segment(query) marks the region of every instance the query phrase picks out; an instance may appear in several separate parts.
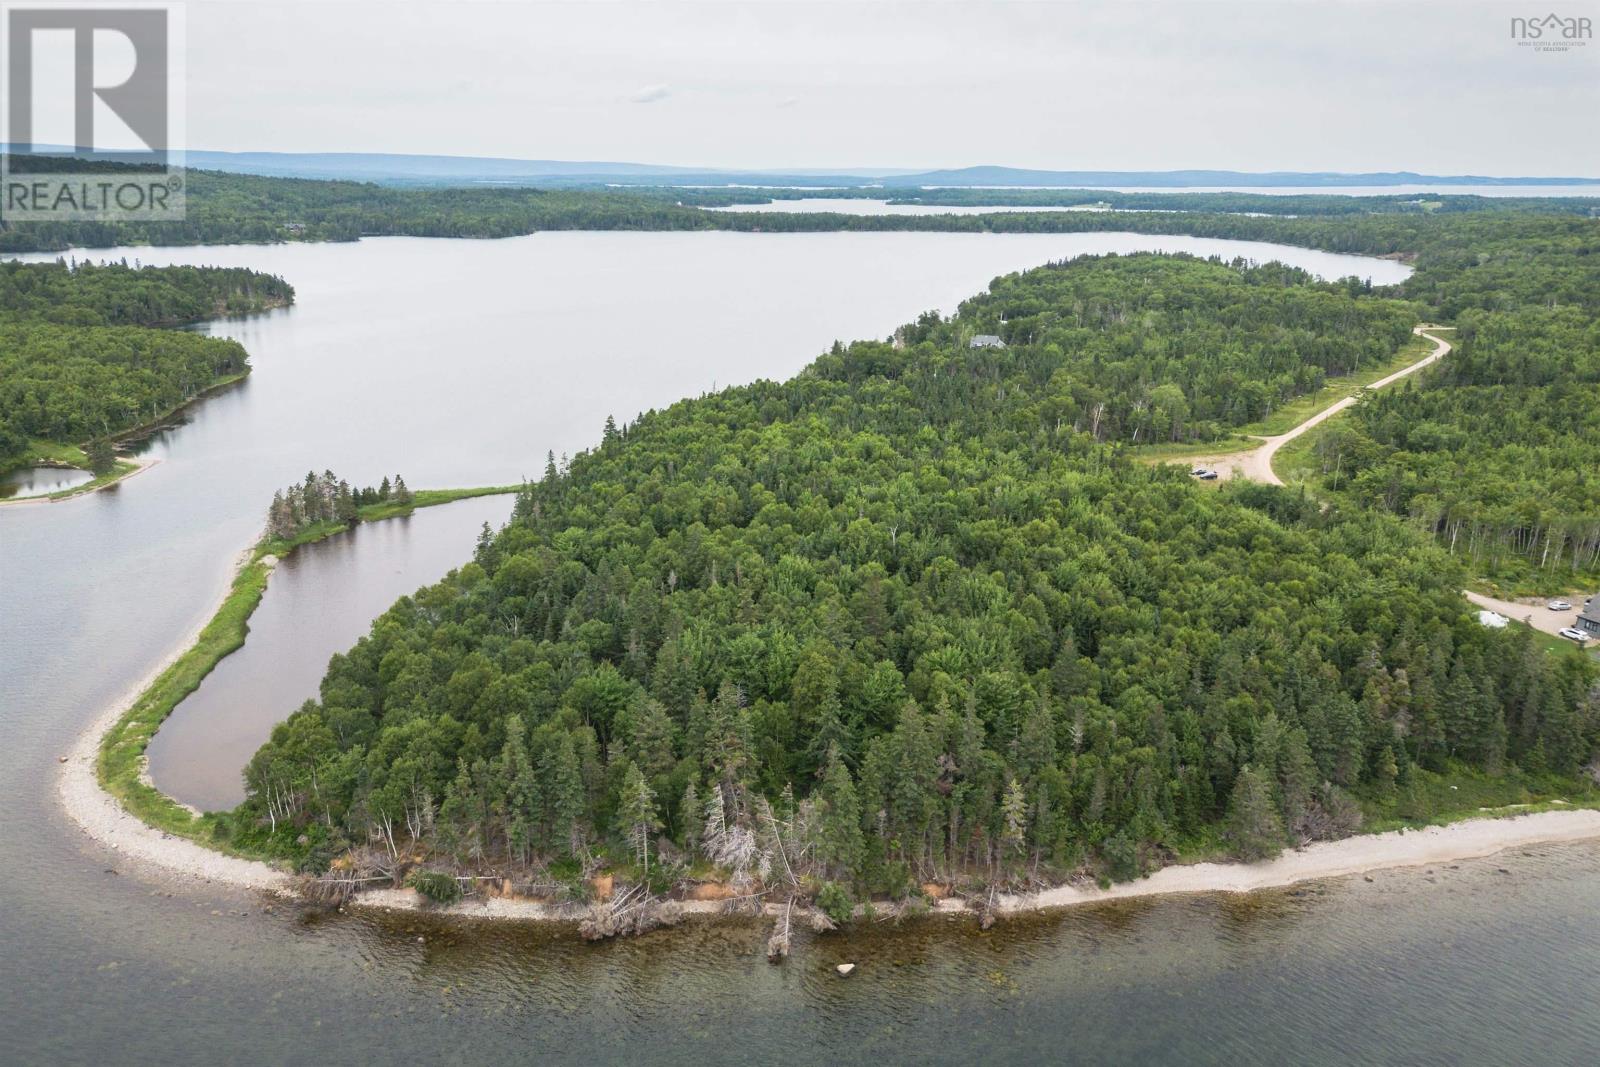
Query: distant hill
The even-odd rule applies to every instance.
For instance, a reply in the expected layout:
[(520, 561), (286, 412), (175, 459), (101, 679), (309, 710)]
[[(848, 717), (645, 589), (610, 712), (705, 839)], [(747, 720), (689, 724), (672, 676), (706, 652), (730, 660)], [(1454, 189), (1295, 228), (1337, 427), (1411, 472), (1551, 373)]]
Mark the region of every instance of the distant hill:
[[(670, 186), (756, 186), (846, 188), (869, 186), (1020, 187), (1035, 186), (1073, 188), (1124, 187), (1174, 188), (1335, 187), (1414, 185), (1600, 185), (1597, 178), (1457, 175), (1430, 175), (1407, 171), (1360, 173), (1283, 171), (1259, 173), (1222, 170), (1123, 171), (1067, 171), (1026, 169), (992, 165), (916, 171), (885, 168), (856, 168), (741, 171), (625, 162), (541, 160), (417, 154), (349, 153), (229, 152), (190, 150), (186, 160), (191, 167), (257, 175), (365, 181), (399, 185), (499, 184), (533, 186), (631, 185)], [(40, 152), (71, 154), (58, 146), (40, 146)]]

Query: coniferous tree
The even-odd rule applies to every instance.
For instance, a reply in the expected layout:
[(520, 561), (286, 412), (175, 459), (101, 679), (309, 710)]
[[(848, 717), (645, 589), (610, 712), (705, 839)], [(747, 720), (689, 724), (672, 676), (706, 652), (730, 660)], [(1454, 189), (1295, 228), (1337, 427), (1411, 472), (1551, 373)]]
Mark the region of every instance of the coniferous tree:
[(863, 849), (860, 806), (852, 776), (835, 746), (828, 753), (819, 790), (815, 849), (819, 860), (830, 875), (852, 881), (858, 876), (864, 853)]
[(625, 768), (620, 798), (619, 813), (632, 852), (645, 872), (649, 871), (649, 845), (651, 836), (661, 825), (656, 809), (656, 797), (637, 764), (629, 761)]
[(1236, 854), (1248, 861), (1260, 860), (1275, 854), (1283, 845), (1283, 828), (1273, 801), (1270, 787), (1264, 775), (1247, 764), (1240, 771), (1235, 781), (1231, 798), (1227, 834)]
[(109, 438), (103, 437), (98, 437), (90, 441), (86, 449), (86, 455), (91, 471), (97, 476), (102, 477), (111, 473), (115, 469), (116, 459), (114, 449)]

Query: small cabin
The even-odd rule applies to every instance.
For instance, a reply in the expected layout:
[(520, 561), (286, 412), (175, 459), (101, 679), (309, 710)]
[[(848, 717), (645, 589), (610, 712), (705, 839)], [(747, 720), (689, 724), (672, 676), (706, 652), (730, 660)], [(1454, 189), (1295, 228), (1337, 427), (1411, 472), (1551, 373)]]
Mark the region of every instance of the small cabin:
[(998, 335), (980, 334), (972, 337), (969, 343), (969, 348), (998, 348), (1002, 349), (1006, 347), (1005, 343)]
[(1583, 609), (1577, 617), (1576, 628), (1590, 635), (1596, 639), (1600, 639), (1600, 592), (1588, 599)]

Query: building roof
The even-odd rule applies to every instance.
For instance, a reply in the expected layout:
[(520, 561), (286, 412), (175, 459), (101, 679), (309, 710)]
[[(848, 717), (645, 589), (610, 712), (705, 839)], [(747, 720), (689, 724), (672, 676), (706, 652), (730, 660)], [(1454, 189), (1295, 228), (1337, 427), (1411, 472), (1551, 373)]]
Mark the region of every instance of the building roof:
[(983, 334), (973, 336), (968, 347), (1006, 347), (1003, 341), (998, 335)]
[(1588, 601), (1588, 606), (1580, 612), (1579, 618), (1588, 621), (1596, 623), (1600, 623), (1600, 593), (1598, 593)]

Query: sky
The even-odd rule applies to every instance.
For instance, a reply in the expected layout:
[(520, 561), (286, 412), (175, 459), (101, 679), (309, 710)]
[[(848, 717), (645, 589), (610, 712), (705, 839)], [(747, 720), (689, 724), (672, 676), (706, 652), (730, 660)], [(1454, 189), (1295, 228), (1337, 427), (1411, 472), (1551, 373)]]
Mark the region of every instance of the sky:
[[(1437, 174), (1600, 176), (1600, 39), (1562, 54), (1516, 46), (1509, 24), (1527, 5), (1460, 2), (1181, 2), (897, 3), (891, 2), (539, 3), (192, 0), (186, 5), (188, 146), (193, 149), (394, 152), (756, 168), (920, 168), (992, 164), (1057, 169), (1411, 170)], [(1553, 1), (1552, 12), (1600, 21), (1600, 2)]]

